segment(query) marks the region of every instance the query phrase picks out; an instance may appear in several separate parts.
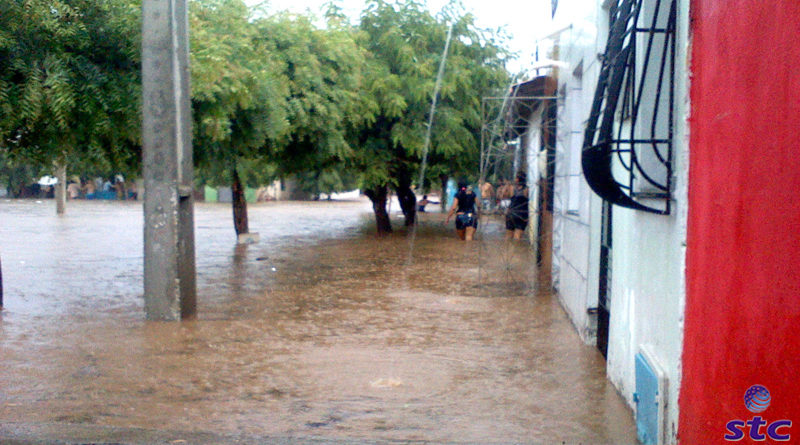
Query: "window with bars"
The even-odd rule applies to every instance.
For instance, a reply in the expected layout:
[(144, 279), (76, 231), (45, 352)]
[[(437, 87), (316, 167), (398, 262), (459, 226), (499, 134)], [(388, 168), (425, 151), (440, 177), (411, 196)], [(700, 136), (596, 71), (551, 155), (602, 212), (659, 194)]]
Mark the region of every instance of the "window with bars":
[(605, 53), (601, 57), (602, 64), (593, 103), (584, 136), (581, 163), (585, 178), (594, 192), (610, 203), (632, 209), (661, 214), (669, 214), (671, 209), (673, 133), (675, 34), (676, 0), (613, 0), (610, 6), (610, 29)]

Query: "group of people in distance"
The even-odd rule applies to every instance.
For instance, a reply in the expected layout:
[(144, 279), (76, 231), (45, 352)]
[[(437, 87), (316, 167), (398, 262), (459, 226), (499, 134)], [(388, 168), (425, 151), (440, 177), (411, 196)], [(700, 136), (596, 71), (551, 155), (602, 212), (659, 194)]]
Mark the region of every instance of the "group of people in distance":
[(93, 179), (83, 180), (77, 176), (70, 178), (67, 182), (66, 192), (69, 199), (98, 199), (98, 192), (103, 192), (107, 195), (102, 199), (112, 199), (107, 196), (115, 197), (119, 200), (134, 200), (138, 199), (138, 195), (135, 182), (126, 182), (121, 173), (107, 178), (97, 177)]
[[(497, 203), (500, 209), (505, 211), (506, 239), (521, 240), (528, 223), (528, 188), (526, 182), (526, 174), (518, 171), (513, 184), (505, 183), (498, 187), (496, 194)], [(469, 241), (473, 240), (478, 226), (478, 219), (481, 209), (481, 203), (477, 203), (477, 196), (470, 185), (466, 183), (460, 183), (453, 204), (446, 217), (445, 224), (449, 223), (450, 219), (455, 215), (456, 231), (460, 239)], [(486, 182), (481, 185), (481, 193), (483, 208), (487, 211), (491, 209), (492, 199), (495, 192), (491, 184)]]

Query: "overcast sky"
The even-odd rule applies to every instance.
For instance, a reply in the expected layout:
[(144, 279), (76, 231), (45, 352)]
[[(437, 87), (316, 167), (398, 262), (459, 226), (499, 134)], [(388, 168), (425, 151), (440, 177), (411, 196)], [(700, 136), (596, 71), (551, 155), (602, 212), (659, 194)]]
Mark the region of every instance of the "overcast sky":
[[(548, 34), (551, 30), (550, 19), (550, 8), (551, 0), (462, 0), (466, 9), (474, 14), (478, 25), (485, 28), (494, 28), (503, 27), (511, 37), (510, 48), (520, 53), (520, 61), (509, 68), (513, 73), (529, 67), (534, 58), (537, 39)], [(323, 6), (327, 0), (272, 0), (268, 2), (271, 9), (280, 10), (288, 10), (301, 13), (309, 10), (318, 15), (323, 13)], [(343, 7), (345, 13), (354, 19), (359, 16), (364, 7), (364, 0), (339, 0), (339, 4)], [(427, 0), (428, 8), (434, 13), (439, 12), (448, 0)], [(258, 4), (263, 0), (245, 0), (249, 4)]]

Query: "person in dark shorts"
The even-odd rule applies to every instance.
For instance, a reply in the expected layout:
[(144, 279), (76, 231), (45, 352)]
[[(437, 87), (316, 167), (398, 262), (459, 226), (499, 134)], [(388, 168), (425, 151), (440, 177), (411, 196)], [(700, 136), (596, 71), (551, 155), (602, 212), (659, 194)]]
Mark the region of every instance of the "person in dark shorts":
[(526, 174), (523, 172), (518, 172), (516, 176), (512, 194), (506, 214), (506, 234), (505, 239), (521, 240), (528, 223), (529, 215), (528, 205), (529, 207), (528, 190), (526, 183)]
[(460, 239), (469, 241), (473, 240), (478, 224), (478, 209), (476, 196), (472, 188), (465, 183), (459, 184), (459, 190), (455, 195), (453, 204), (445, 220), (445, 224), (449, 223), (450, 218), (455, 214), (456, 218), (455, 224), (457, 233)]

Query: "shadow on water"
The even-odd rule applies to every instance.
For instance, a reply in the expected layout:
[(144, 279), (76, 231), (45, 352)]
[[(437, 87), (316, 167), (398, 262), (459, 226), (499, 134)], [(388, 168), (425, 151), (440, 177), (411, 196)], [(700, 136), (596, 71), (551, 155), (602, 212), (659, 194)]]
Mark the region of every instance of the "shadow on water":
[(457, 241), (451, 227), (441, 225), (442, 214), (423, 214), (411, 255), (405, 228), (386, 238), (374, 237), (368, 203), (362, 202), (265, 204), (251, 207), (251, 230), (261, 232), (261, 244), (234, 247), (228, 206), (197, 205), (198, 320), (178, 323), (144, 322), (141, 299), (141, 206), (74, 203), (65, 219), (51, 216), (52, 208), (28, 203), (0, 203), (6, 306), (0, 322), (0, 438), (9, 433), (2, 425), (39, 425), (39, 434), (55, 438), (66, 424), (92, 429), (123, 428), (135, 437), (145, 437), (143, 431), (175, 431), (279, 437), (325, 437), (341, 440), (429, 440), (434, 442), (633, 443), (636, 439), (629, 411), (606, 379), (602, 356), (580, 341), (562, 310), (549, 294), (537, 293), (527, 245), (504, 243), (500, 221), (488, 221), (478, 242)]

